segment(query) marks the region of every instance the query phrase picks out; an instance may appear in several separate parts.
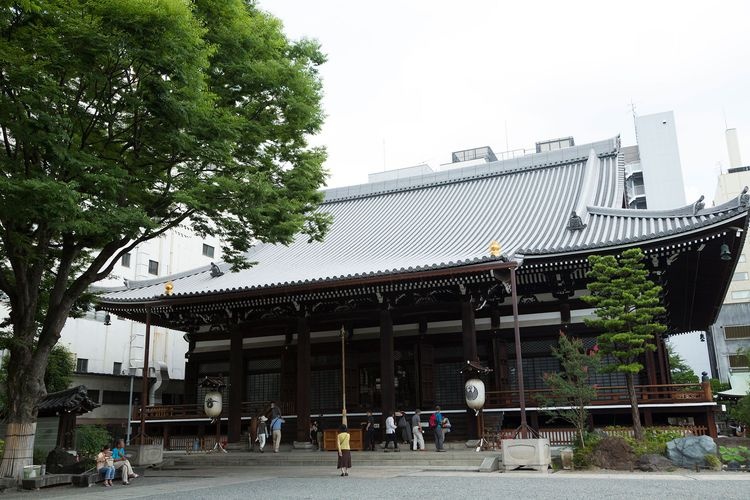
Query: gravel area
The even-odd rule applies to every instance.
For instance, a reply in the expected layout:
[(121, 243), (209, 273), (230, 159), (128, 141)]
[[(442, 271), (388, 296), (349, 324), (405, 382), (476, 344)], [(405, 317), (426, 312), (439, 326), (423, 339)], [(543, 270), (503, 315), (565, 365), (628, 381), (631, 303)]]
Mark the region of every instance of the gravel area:
[(543, 474), (531, 471), (486, 474), (470, 472), (378, 467), (354, 467), (349, 477), (340, 477), (329, 467), (291, 467), (277, 468), (255, 467), (198, 470), (186, 469), (150, 471), (127, 486), (79, 488), (64, 486), (36, 492), (6, 492), (1, 498), (15, 499), (108, 497), (121, 499), (148, 498), (163, 500), (210, 499), (244, 499), (251, 497), (282, 499), (389, 498), (487, 498), (582, 499), (678, 498), (683, 499), (750, 499), (750, 473), (685, 473), (653, 474), (600, 472), (592, 473), (563, 472)]

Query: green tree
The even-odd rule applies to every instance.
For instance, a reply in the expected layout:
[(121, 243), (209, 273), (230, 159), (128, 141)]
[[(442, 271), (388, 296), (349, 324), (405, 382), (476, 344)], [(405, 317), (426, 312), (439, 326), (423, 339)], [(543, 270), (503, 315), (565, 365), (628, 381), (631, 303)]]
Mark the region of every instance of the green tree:
[(667, 344), (668, 354), (668, 358), (672, 383), (677, 384), (695, 384), (699, 383), (699, 378), (693, 370), (677, 352), (676, 352), (671, 344)]
[(320, 239), (331, 221), (316, 208), (322, 198), (324, 150), (308, 147), (307, 138), (318, 131), (322, 123), (321, 88), (317, 67), (325, 60), (315, 41), (290, 42), (282, 32), (280, 22), (245, 0), (0, 0), (0, 289), (11, 313), (3, 324), (2, 347), (9, 349), (7, 444), (0, 475), (18, 477), (32, 455), (37, 402), (45, 395), (44, 372), (67, 317), (83, 310), (90, 299), (89, 286), (107, 276), (122, 254), (180, 224), (188, 224), (201, 235), (214, 235), (224, 241), (224, 258), (234, 269), (249, 265), (242, 257), (254, 241), (288, 244), (300, 232), (312, 240)]
[(610, 364), (604, 364), (601, 370), (623, 373), (625, 377), (630, 401), (635, 438), (643, 441), (644, 434), (640, 419), (635, 383), (635, 376), (644, 368), (640, 358), (649, 350), (655, 350), (654, 337), (666, 331), (666, 327), (654, 319), (665, 312), (665, 308), (660, 305), (660, 295), (661, 288), (650, 280), (644, 264), (643, 252), (638, 248), (625, 250), (619, 259), (611, 255), (603, 256), (595, 255), (589, 256), (590, 270), (587, 275), (590, 280), (587, 286), (591, 294), (581, 298), (587, 303), (596, 307), (596, 319), (587, 320), (586, 324), (604, 332), (597, 338), (601, 354), (615, 360)]
[(588, 422), (588, 412), (586, 408), (596, 396), (596, 390), (589, 382), (589, 376), (599, 368), (599, 355), (587, 355), (580, 339), (570, 338), (561, 332), (558, 341), (558, 346), (552, 348), (552, 354), (560, 362), (560, 371), (553, 373), (545, 373), (544, 378), (550, 392), (548, 397), (542, 397), (540, 403), (545, 409), (545, 413), (552, 416), (552, 420), (561, 419), (575, 426), (582, 447), (585, 446), (585, 433)]
[[(67, 348), (61, 345), (55, 345), (51, 351), (49, 357), (49, 361), (44, 376), (45, 387), (47, 392), (56, 392), (64, 390), (68, 388), (72, 380), (75, 369), (75, 357)], [(5, 409), (7, 402), (7, 394), (6, 390), (7, 376), (7, 366), (8, 358), (6, 357), (2, 362), (0, 369), (0, 408)]]

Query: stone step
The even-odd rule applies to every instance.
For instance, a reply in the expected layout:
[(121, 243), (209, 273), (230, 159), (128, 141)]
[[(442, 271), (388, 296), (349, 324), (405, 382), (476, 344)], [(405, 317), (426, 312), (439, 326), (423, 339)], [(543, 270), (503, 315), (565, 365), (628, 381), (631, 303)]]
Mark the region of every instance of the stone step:
[[(179, 468), (229, 466), (281, 466), (286, 465), (333, 466), (337, 460), (337, 453), (330, 452), (303, 451), (299, 450), (289, 451), (284, 450), (277, 454), (271, 451), (266, 453), (230, 452), (226, 454), (206, 453), (188, 455), (184, 454), (168, 453), (165, 457), (164, 467), (175, 467)], [(404, 450), (400, 452), (364, 452), (356, 451), (352, 452), (352, 460), (361, 466), (400, 466), (409, 467), (430, 466), (453, 467), (477, 469), (488, 456), (494, 456), (498, 454), (487, 452), (478, 453), (471, 451), (449, 451), (438, 453), (434, 451), (416, 452)]]

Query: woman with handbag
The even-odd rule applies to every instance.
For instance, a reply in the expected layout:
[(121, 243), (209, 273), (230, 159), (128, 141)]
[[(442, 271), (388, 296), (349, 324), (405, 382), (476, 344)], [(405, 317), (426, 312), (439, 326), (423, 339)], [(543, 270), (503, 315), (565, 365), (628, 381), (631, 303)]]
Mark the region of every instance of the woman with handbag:
[(111, 450), (109, 445), (105, 445), (97, 456), (96, 459), (96, 467), (97, 471), (104, 479), (104, 486), (107, 487), (112, 486), (112, 481), (115, 475), (115, 470)]

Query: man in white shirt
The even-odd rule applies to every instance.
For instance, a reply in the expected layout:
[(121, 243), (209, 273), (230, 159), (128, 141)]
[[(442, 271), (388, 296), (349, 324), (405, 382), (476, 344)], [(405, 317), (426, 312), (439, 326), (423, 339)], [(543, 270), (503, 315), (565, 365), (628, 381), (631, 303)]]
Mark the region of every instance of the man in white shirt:
[(395, 451), (397, 452), (400, 451), (398, 445), (396, 438), (396, 431), (397, 427), (394, 418), (394, 414), (391, 412), (386, 419), (385, 424), (386, 429), (385, 432), (385, 438), (384, 451), (387, 452), (388, 443), (393, 441)]

